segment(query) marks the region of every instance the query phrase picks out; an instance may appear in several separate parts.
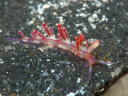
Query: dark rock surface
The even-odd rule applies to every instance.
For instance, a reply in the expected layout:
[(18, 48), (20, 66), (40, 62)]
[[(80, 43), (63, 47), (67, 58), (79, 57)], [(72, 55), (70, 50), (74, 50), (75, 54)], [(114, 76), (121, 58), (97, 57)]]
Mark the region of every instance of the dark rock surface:
[[(116, 80), (121, 74), (125, 74), (128, 67), (127, 61), (128, 63), (128, 4), (127, 0), (0, 0), (0, 95), (3, 96), (51, 96), (90, 96), (99, 95), (106, 90), (107, 86), (110, 86), (114, 80)], [(77, 32), (81, 32), (88, 37), (88, 39), (91, 41), (96, 39), (104, 41), (99, 48), (97, 48), (95, 52), (97, 58), (102, 59), (109, 59), (115, 64), (108, 66), (99, 64), (99, 65), (93, 67), (92, 79), (90, 80), (90, 84), (87, 84), (88, 76), (88, 68), (83, 67), (86, 62), (75, 56), (62, 50), (54, 49), (48, 49), (43, 52), (39, 50), (34, 46), (25, 45), (14, 42), (10, 42), (5, 40), (5, 38), (12, 37), (18, 37), (20, 36), (16, 33), (20, 30), (24, 31), (28, 36), (32, 30), (35, 29), (41, 30), (40, 25), (41, 27), (42, 22), (47, 22), (49, 26), (51, 26), (56, 34), (57, 32), (56, 24), (62, 23), (67, 29), (73, 41), (76, 34), (77, 36)]]

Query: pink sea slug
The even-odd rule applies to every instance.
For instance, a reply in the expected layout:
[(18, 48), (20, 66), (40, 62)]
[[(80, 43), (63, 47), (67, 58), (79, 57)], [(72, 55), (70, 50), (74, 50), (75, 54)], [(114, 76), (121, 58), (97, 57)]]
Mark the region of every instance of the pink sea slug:
[(92, 50), (93, 52), (95, 48), (96, 49), (101, 43), (100, 40), (96, 40), (93, 42), (92, 43), (88, 42), (87, 38), (82, 34), (79, 34), (79, 35), (75, 37), (75, 42), (71, 40), (68, 33), (67, 34), (67, 29), (63, 26), (61, 25), (63, 24), (59, 24), (57, 25), (58, 31), (58, 33), (56, 37), (53, 31), (51, 27), (50, 29), (47, 25), (48, 24), (42, 24), (42, 26), (44, 29), (47, 35), (48, 36), (43, 35), (43, 34), (36, 30), (33, 30), (32, 34), (31, 32), (31, 37), (27, 37), (23, 32), (19, 32), (19, 33), (21, 36), (21, 38), (19, 39), (10, 39), (8, 40), (18, 41), (22, 41), (24, 43), (38, 44), (43, 46), (42, 47), (46, 46), (49, 47), (56, 48), (60, 48), (60, 49), (68, 51), (79, 57), (80, 57), (80, 58), (85, 60), (87, 65), (89, 68), (89, 75), (91, 74), (92, 70), (92, 66), (97, 63), (107, 64), (111, 64), (111, 62), (109, 61), (105, 61), (96, 59), (94, 55), (92, 54)]

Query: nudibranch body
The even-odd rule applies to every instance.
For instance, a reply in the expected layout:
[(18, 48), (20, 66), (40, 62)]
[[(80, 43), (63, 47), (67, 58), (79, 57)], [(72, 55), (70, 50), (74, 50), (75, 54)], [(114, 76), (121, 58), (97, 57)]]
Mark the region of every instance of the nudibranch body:
[(100, 40), (96, 40), (90, 43), (87, 39), (83, 34), (79, 34), (79, 35), (75, 37), (75, 42), (71, 40), (68, 33), (66, 28), (61, 25), (63, 24), (59, 24), (57, 25), (58, 31), (57, 37), (54, 33), (52, 29), (47, 26), (47, 24), (42, 24), (42, 28), (43, 26), (45, 33), (46, 31), (47, 36), (46, 36), (38, 31), (37, 30), (33, 30), (31, 34), (31, 37), (27, 37), (23, 32), (19, 32), (19, 33), (21, 36), (21, 38), (19, 39), (10, 39), (8, 40), (20, 41), (25, 43), (36, 44), (42, 45), (43, 48), (45, 46), (55, 48), (60, 48), (60, 49), (68, 51), (79, 57), (80, 57), (80, 58), (85, 60), (87, 65), (89, 66), (89, 74), (91, 74), (92, 70), (92, 66), (98, 62), (100, 63), (107, 64), (111, 64), (111, 62), (107, 62), (102, 60), (97, 60), (93, 54), (92, 55), (92, 51), (93, 51), (101, 44)]

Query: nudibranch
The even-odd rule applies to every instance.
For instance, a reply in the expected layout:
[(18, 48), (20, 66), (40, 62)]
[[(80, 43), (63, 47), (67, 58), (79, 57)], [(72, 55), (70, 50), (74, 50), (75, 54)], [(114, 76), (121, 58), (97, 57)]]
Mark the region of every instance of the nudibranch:
[(48, 27), (47, 24), (42, 24), (42, 26), (44, 30), (47, 35), (42, 34), (42, 33), (37, 30), (33, 30), (31, 33), (31, 37), (27, 37), (23, 32), (19, 32), (19, 33), (21, 36), (21, 38), (17, 39), (19, 38), (10, 38), (7, 40), (18, 41), (20, 42), (40, 45), (43, 45), (39, 47), (43, 47), (46, 46), (52, 48), (60, 48), (60, 49), (68, 51), (79, 57), (84, 60), (85, 60), (87, 65), (88, 65), (89, 69), (89, 74), (91, 74), (92, 70), (92, 66), (97, 63), (100, 62), (98, 63), (107, 64), (113, 64), (109, 61), (105, 61), (96, 59), (94, 55), (92, 53), (101, 43), (101, 41), (100, 40), (96, 40), (90, 43), (87, 39), (86, 36), (85, 36), (81, 33), (77, 36), (75, 37), (75, 41), (73, 41), (71, 40), (66, 28), (61, 24), (57, 24), (58, 32), (58, 33), (59, 34), (55, 35), (51, 27)]

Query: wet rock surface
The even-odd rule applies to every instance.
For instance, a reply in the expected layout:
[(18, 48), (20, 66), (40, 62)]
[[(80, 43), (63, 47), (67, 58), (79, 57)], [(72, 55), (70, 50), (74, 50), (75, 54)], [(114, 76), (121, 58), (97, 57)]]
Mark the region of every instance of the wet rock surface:
[[(5, 96), (53, 96), (89, 96), (100, 95), (106, 90), (107, 86), (113, 85), (111, 83), (122, 75), (120, 74), (125, 74), (128, 67), (127, 63), (128, 61), (128, 46), (127, 42), (128, 32), (128, 5), (127, 0), (41, 0), (1, 0), (0, 3), (0, 95)], [(32, 46), (25, 44), (21, 44), (17, 42), (10, 42), (5, 40), (5, 38), (12, 37), (19, 37), (17, 32), (20, 30), (25, 32), (28, 36), (33, 29), (43, 30), (41, 28), (42, 21), (48, 23), (48, 25), (52, 27), (55, 33), (57, 32), (56, 24), (61, 23), (68, 29), (68, 32), (73, 40), (77, 33), (81, 32), (88, 37), (89, 41), (92, 41), (96, 39), (103, 41), (100, 47), (96, 49), (94, 53), (97, 58), (104, 60), (110, 59), (114, 64), (109, 66), (105, 65), (99, 64), (93, 67), (93, 71), (91, 80), (88, 85), (88, 68), (84, 67), (84, 64), (86, 64), (86, 61), (82, 60), (70, 53), (62, 50), (56, 49), (48, 49), (43, 52), (38, 50), (37, 46)]]

